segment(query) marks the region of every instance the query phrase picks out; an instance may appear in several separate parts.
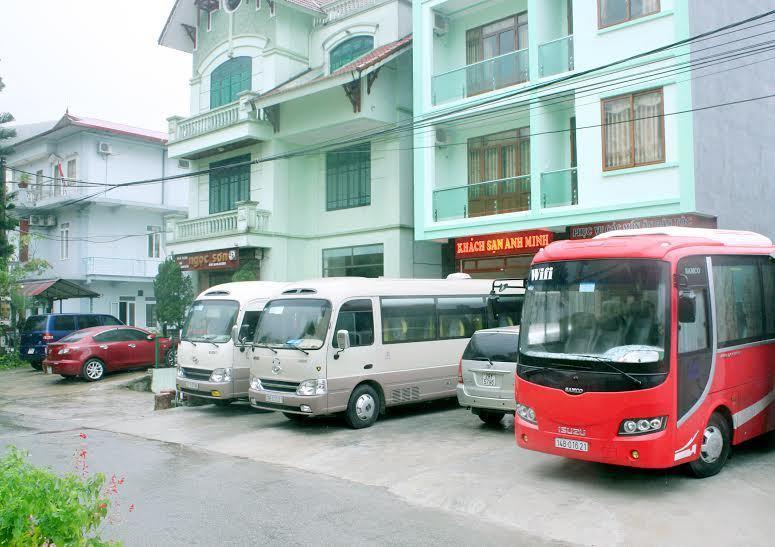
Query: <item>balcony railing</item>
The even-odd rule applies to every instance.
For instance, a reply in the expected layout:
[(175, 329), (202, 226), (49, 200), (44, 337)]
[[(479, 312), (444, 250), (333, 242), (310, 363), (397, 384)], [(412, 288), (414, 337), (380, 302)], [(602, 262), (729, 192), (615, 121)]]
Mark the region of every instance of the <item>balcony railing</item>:
[(528, 49), (522, 49), (434, 76), (432, 82), (432, 96), (434, 105), (442, 104), (526, 82), (529, 80), (529, 62)]
[(539, 45), (539, 72), (541, 77), (546, 77), (565, 72), (574, 70), (574, 54), (573, 35), (570, 35)]
[(375, 6), (385, 2), (385, 0), (338, 0), (340, 1), (329, 2), (325, 7), (326, 16), (315, 19), (314, 26), (321, 26), (332, 23), (346, 17), (351, 16), (359, 12), (367, 10)]
[(169, 242), (181, 242), (194, 240), (214, 238), (245, 233), (260, 233), (268, 231), (269, 219), (271, 215), (269, 211), (258, 209), (254, 202), (240, 202), (236, 210), (218, 213), (199, 218), (184, 220), (172, 219), (168, 225)]
[(577, 168), (570, 168), (568, 169), (541, 173), (541, 204), (542, 208), (548, 208), (573, 205), (578, 205), (578, 193)]
[(433, 195), (434, 221), (441, 221), (495, 215), (529, 210), (531, 205), (530, 194), (530, 175), (459, 186), (435, 190)]
[(240, 102), (234, 102), (186, 119), (174, 118), (174, 125), (170, 126), (171, 137), (176, 141), (182, 140), (194, 137), (233, 125), (240, 120)]
[(99, 191), (100, 187), (89, 188), (66, 181), (58, 181), (48, 180), (40, 185), (32, 183), (25, 188), (19, 188), (14, 200), (16, 206), (22, 208), (32, 208), (43, 205), (53, 204), (61, 200), (68, 199)]
[(129, 259), (109, 257), (88, 257), (84, 259), (85, 265), (85, 272), (87, 276), (103, 276), (154, 278), (157, 275), (161, 259)]

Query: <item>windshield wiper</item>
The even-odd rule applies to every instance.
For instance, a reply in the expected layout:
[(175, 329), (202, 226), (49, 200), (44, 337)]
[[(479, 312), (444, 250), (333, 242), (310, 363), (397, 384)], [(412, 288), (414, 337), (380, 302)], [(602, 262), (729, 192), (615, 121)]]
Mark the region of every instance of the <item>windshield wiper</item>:
[(283, 343), (283, 347), (291, 349), (295, 349), (302, 352), (307, 355), (309, 355), (308, 351), (296, 345), (291, 344), (288, 342)]
[(643, 382), (634, 376), (622, 370), (615, 366), (611, 360), (599, 356), (593, 355), (582, 354), (577, 356), (585, 360), (591, 360), (595, 362), (600, 363), (612, 370), (627, 378), (639, 386), (643, 386)]
[(254, 342), (253, 347), (264, 348), (271, 350), (272, 352), (276, 354), (278, 353), (275, 349), (270, 346), (266, 344), (255, 344)]

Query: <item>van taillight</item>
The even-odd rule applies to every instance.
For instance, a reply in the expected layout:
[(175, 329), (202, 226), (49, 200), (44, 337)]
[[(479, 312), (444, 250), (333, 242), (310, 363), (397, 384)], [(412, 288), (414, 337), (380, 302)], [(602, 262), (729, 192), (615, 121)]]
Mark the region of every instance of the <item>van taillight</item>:
[(42, 340), (45, 341), (52, 341), (54, 340), (54, 336), (53, 335), (49, 333), (45, 333), (44, 335), (43, 333)]
[(458, 375), (458, 382), (459, 384), (463, 384), (462, 367), (462, 358), (459, 362)]

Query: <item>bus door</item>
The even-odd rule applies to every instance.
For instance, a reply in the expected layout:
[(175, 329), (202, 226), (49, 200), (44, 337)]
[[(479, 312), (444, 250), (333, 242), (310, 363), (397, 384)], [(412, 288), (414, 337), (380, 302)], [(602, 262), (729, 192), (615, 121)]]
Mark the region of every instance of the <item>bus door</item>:
[(234, 356), (235, 380), (249, 380), (250, 372), (250, 367), (252, 363), (252, 352), (249, 345), (254, 339), (258, 321), (268, 300), (262, 299), (248, 302), (245, 307), (239, 323), (238, 338), (246, 341), (246, 344), (239, 344), (234, 349)]

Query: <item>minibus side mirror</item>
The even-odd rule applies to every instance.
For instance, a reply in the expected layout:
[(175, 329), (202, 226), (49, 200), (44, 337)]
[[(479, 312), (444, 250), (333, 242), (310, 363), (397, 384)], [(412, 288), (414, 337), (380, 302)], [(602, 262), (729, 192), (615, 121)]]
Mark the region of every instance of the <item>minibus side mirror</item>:
[(346, 330), (340, 330), (336, 332), (337, 345), (340, 351), (343, 351), (350, 348), (350, 343), (349, 332)]
[(499, 313), (500, 315), (499, 306), (499, 297), (495, 295), (489, 295), (487, 298), (487, 306), (490, 310), (493, 317), (496, 321), (499, 319)]
[(678, 319), (679, 323), (694, 323), (696, 320), (696, 297), (693, 291), (680, 291), (678, 299)]
[(232, 328), (231, 333), (231, 338), (234, 345), (237, 346), (240, 344), (239, 336), (240, 328), (236, 325), (235, 324)]

